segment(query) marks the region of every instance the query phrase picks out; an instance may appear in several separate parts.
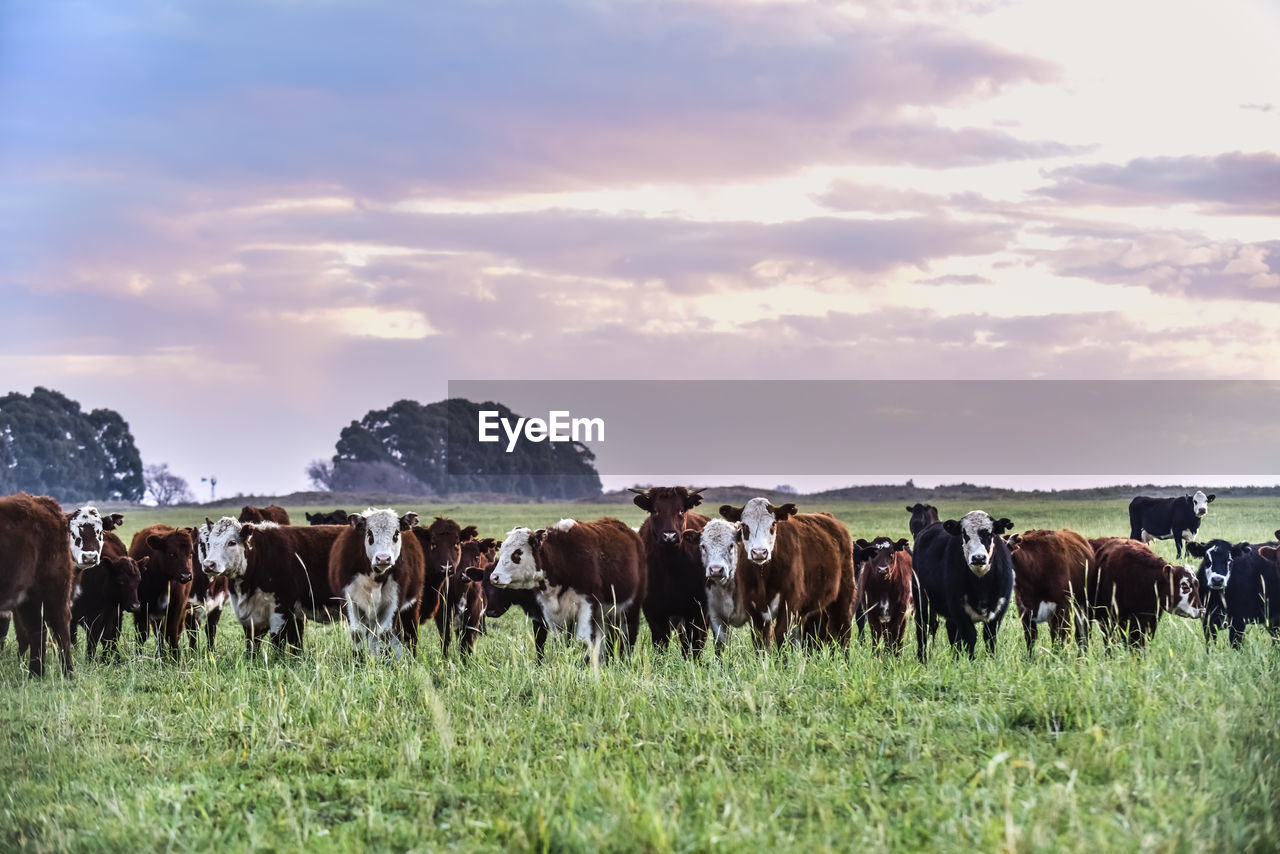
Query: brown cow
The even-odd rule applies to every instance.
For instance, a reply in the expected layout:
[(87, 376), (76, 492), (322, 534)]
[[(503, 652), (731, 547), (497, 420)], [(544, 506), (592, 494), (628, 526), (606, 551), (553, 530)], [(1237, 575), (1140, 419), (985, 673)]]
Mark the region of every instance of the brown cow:
[[(851, 635), (856, 588), (852, 556), (852, 541), (846, 528), (827, 513), (798, 514), (795, 504), (790, 503), (777, 507), (764, 498), (754, 498), (743, 507), (720, 506), (720, 516), (739, 527), (737, 531), (746, 561), (734, 574), (741, 599), (740, 618), (751, 620), (758, 648), (781, 643), (793, 621), (807, 643), (834, 642), (847, 647)], [(708, 569), (709, 582), (725, 581), (711, 576)], [(718, 646), (723, 646), (723, 637), (717, 637)], [(722, 556), (721, 565), (727, 564), (727, 556)]]
[(154, 630), (157, 636), (157, 649), (172, 658), (178, 658), (180, 637), (184, 627), (192, 580), (192, 558), (195, 529), (179, 529), (163, 524), (156, 524), (138, 531), (131, 540), (129, 554), (142, 567), (144, 558), (150, 559), (142, 570), (138, 590), (140, 606), (133, 614), (140, 647), (146, 644), (149, 633)]
[[(79, 524), (79, 512), (64, 515), (59, 504), (50, 497), (19, 494), (0, 498), (0, 610), (13, 612), (20, 645), (27, 639), (29, 648), (29, 671), (32, 676), (42, 676), (48, 632), (52, 630), (64, 672), (69, 675), (73, 668), (71, 653), (71, 601), (76, 569), (88, 569), (100, 560), (100, 548), (89, 548), (88, 536), (100, 536), (102, 522)], [(81, 549), (74, 544), (78, 536)]]
[(413, 512), (400, 516), (390, 509), (370, 509), (359, 515), (349, 516), (349, 528), (339, 536), (332, 549), (329, 566), (330, 589), (343, 596), (354, 648), (357, 656), (367, 653), (373, 656), (387, 650), (399, 657), (407, 646), (411, 654), (416, 652), (420, 606), (424, 590), (425, 560), (417, 536), (401, 536), (418, 524), (418, 515)]
[(859, 568), (858, 583), (858, 602), (855, 611), (860, 641), (863, 636), (864, 625), (869, 619), (871, 626), (871, 642), (874, 650), (879, 644), (896, 655), (901, 651), (906, 625), (913, 608), (912, 592), (913, 574), (912, 559), (908, 541), (905, 537), (895, 541), (888, 537), (880, 536), (869, 542), (860, 538), (854, 544), (854, 565)]
[(1096, 565), (1092, 547), (1084, 537), (1074, 531), (1062, 530), (1034, 530), (1005, 538), (1015, 566), (1015, 597), (1029, 654), (1033, 653), (1038, 634), (1038, 623), (1048, 622), (1052, 640), (1059, 645), (1066, 642), (1074, 625), (1076, 639), (1081, 648), (1087, 648), (1089, 629), (1086, 577)]
[(443, 652), (447, 653), (447, 640), (451, 627), (458, 635), (460, 657), (468, 659), (479, 635), (484, 633), (487, 604), (483, 579), (476, 580), (474, 576), (484, 574), (496, 558), (500, 542), (493, 538), (471, 538), (462, 544), (460, 551), (460, 562), (456, 577), (452, 578), (437, 613), (437, 626), (441, 633)]
[(1098, 621), (1105, 640), (1109, 643), (1118, 629), (1122, 639), (1134, 648), (1142, 648), (1154, 632), (1162, 613), (1167, 611), (1179, 616), (1195, 619), (1200, 617), (1202, 611), (1197, 580), (1194, 573), (1184, 567), (1170, 565), (1144, 544), (1125, 538), (1096, 538), (1088, 541), (1094, 552), (1098, 569), (1096, 574), (1091, 573), (1086, 584), (1091, 616)]
[(453, 631), (451, 606), (460, 600), (465, 601), (466, 591), (472, 582), (467, 578), (461, 558), (463, 544), (474, 540), (478, 532), (475, 526), (462, 527), (455, 520), (437, 516), (429, 527), (413, 527), (412, 532), (422, 546), (425, 561), (424, 596), (419, 616), (421, 622), (434, 618), (440, 635), (442, 652), (446, 656)]
[(605, 518), (589, 523), (565, 518), (551, 527), (535, 531), (522, 527), (513, 529), (503, 543), (489, 581), (496, 587), (535, 591), (547, 628), (571, 634), (585, 645), (591, 665), (598, 665), (602, 650), (608, 655), (615, 647), (626, 656), (634, 646), (646, 587), (644, 547), (637, 532), (615, 518)]
[(338, 525), (289, 526), (295, 553), (295, 559), (305, 567), (307, 576), (307, 601), (308, 617), (313, 620), (326, 623), (341, 619), (343, 611), (343, 602), (340, 592), (332, 591), (329, 581), (329, 561), (333, 546), (349, 526), (345, 523)]
[(240, 523), (273, 522), (280, 525), (290, 525), (290, 519), (286, 509), (274, 503), (264, 507), (256, 507), (248, 504), (242, 510), (239, 517)]
[(672, 632), (678, 632), (685, 657), (697, 657), (704, 647), (708, 630), (705, 576), (696, 549), (687, 548), (683, 540), (685, 532), (700, 533), (709, 517), (690, 511), (702, 502), (701, 490), (678, 487), (652, 487), (646, 490), (632, 489), (635, 505), (649, 513), (638, 531), (644, 546), (648, 574), (647, 589), (643, 610), (655, 648), (667, 648)]

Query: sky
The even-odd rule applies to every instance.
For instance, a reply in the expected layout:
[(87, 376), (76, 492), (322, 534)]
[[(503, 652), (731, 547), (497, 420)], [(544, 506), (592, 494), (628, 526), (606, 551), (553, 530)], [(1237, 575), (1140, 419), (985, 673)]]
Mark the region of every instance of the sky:
[(146, 463), (165, 463), (192, 482), (217, 474), (220, 493), (281, 493), (306, 487), (305, 464), (330, 455), (342, 426), (398, 399), (442, 400), (450, 379), (1003, 379), (1280, 379), (1280, 4), (1262, 0), (1174, 4), (1152, 0), (873, 0), (867, 3), (651, 0), (647, 2), (221, 2), (55, 3), (15, 0), (0, 15), (0, 393), (44, 385), (127, 418)]

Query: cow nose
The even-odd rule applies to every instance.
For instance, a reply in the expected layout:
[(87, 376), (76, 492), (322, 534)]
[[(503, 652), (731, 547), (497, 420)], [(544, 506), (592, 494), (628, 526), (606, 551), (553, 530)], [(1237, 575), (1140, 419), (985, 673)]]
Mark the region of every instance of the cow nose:
[(207, 560), (202, 563), (202, 567), (207, 571), (211, 572), (215, 571), (216, 567), (216, 563), (211, 560)]
[(179, 576), (179, 582), (184, 584), (192, 580), (192, 575), (189, 571)]
[(971, 566), (980, 566), (986, 563), (986, 555), (975, 555), (971, 557), (970, 562)]
[(708, 578), (717, 579), (722, 579), (726, 577), (726, 567), (722, 565), (715, 565), (707, 567), (707, 574)]
[(886, 567), (879, 567), (878, 572), (881, 577), (887, 577), (889, 573), (889, 569), (886, 565)]
[(391, 555), (388, 553), (379, 553), (375, 555), (375, 564), (384, 565), (391, 563)]
[(750, 556), (753, 561), (765, 561), (768, 557), (768, 550), (763, 548), (752, 548), (750, 552)]
[(672, 543), (679, 541), (679, 534), (675, 532), (663, 532), (661, 536), (663, 542)]

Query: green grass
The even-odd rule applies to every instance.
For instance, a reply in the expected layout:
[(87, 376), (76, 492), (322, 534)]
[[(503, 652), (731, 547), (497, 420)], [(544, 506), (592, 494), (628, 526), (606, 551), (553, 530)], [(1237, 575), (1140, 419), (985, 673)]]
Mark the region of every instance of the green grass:
[[(356, 666), (343, 628), (310, 624), (302, 660), (244, 661), (240, 626), (226, 614), (216, 649), (169, 664), (137, 651), (128, 625), (123, 666), (78, 662), (74, 679), (28, 680), (10, 642), (0, 654), (0, 850), (423, 850), (657, 851), (758, 850), (1276, 851), (1280, 846), (1280, 651), (1254, 626), (1239, 653), (1222, 646), (1205, 653), (1198, 623), (1166, 616), (1147, 655), (1106, 654), (1097, 642), (1084, 656), (1041, 649), (1029, 663), (1016, 619), (1006, 619), (995, 659), (955, 660), (942, 649), (922, 668), (909, 648), (901, 660), (873, 656), (856, 643), (847, 658), (833, 652), (757, 657), (745, 632), (737, 633), (723, 659), (694, 663), (650, 649), (645, 632), (634, 660), (590, 672), (577, 648), (556, 644), (543, 667), (534, 665), (528, 620), (515, 611), (491, 625), (469, 667), (441, 657), (432, 625), (415, 660)], [(1069, 526), (1089, 535), (1128, 533), (1124, 502), (1026, 502), (985, 508), (1014, 519), (1017, 529)], [(415, 507), (426, 519), (443, 512), (499, 536), (515, 524), (616, 513), (634, 524), (641, 519), (634, 507), (527, 506)], [(1261, 499), (1220, 499), (1205, 522), (1205, 535), (1260, 541), (1280, 525), (1280, 506)], [(859, 536), (907, 533), (901, 506), (845, 504), (829, 508)], [(130, 514), (124, 536), (154, 521), (195, 522), (178, 512)], [(942, 507), (952, 518), (972, 508)]]

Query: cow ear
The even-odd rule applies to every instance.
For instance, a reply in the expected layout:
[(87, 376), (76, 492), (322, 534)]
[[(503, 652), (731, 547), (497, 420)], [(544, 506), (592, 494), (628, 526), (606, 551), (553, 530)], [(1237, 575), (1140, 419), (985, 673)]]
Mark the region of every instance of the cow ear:
[(798, 512), (797, 507), (794, 503), (787, 503), (779, 507), (769, 506), (777, 521), (784, 521)]
[(700, 505), (703, 500), (701, 493), (702, 489), (689, 489), (684, 499), (684, 505), (686, 510)]
[(993, 527), (996, 534), (999, 535), (1013, 529), (1014, 525), (1010, 519), (1006, 518), (1002, 518), (995, 521)]
[(349, 514), (347, 518), (347, 522), (349, 526), (358, 530), (363, 530), (365, 524), (365, 520), (363, 516), (356, 514)]
[(251, 536), (255, 530), (249, 522), (241, 525), (237, 535), (239, 542), (247, 546)]
[(153, 534), (147, 537), (147, 545), (156, 550), (163, 550), (165, 545), (164, 539), (157, 535)]
[(1187, 542), (1184, 546), (1185, 550), (1194, 557), (1203, 558), (1207, 552), (1207, 549), (1205, 545), (1197, 542)]
[(905, 510), (909, 513), (916, 513), (915, 509), (911, 506), (907, 506)]
[(1231, 552), (1233, 558), (1238, 558), (1249, 554), (1254, 550), (1250, 544), (1241, 542), (1232, 547)]
[(961, 534), (961, 530), (959, 522), (955, 520), (946, 520), (943, 524), (944, 529), (949, 535), (958, 536)]
[(470, 581), (484, 582), (486, 575), (486, 570), (479, 568), (481, 567), (471, 566), (463, 569), (463, 573)]
[(636, 493), (633, 499), (633, 504), (647, 513), (652, 512), (652, 500), (647, 491), (638, 491), (633, 489), (632, 492)]
[(483, 549), (487, 550), (492, 549), (500, 545), (500, 541), (491, 537), (487, 537), (479, 540), (478, 545)]
[(909, 541), (905, 538), (900, 538), (894, 545), (894, 550), (897, 551), (906, 550), (909, 545)]
[(104, 531), (112, 531), (124, 524), (124, 515), (117, 513), (113, 513), (102, 517), (102, 522)]
[(1263, 559), (1273, 562), (1280, 563), (1280, 560), (1277, 560), (1278, 554), (1278, 549), (1274, 546), (1262, 546), (1258, 548), (1257, 553)]
[(409, 512), (399, 517), (399, 527), (401, 531), (405, 531), (409, 530), (418, 524), (419, 520), (418, 514), (414, 512)]
[[(860, 564), (874, 557), (875, 553), (875, 549), (866, 545), (858, 545), (853, 550), (853, 559), (855, 564)], [(866, 541), (859, 540), (861, 544)]]
[(151, 560), (151, 556), (149, 555), (136, 560), (134, 560), (139, 570), (143, 569), (149, 564)]
[(720, 507), (718, 511), (722, 518), (728, 521), (736, 523), (740, 523), (742, 517), (743, 507), (736, 507), (726, 504)]
[(854, 544), (856, 548), (867, 548), (871, 546), (871, 543), (862, 538), (858, 538)]
[(682, 532), (681, 538), (683, 543), (687, 545), (699, 545), (701, 540), (701, 532), (687, 529)]
[(1215, 494), (1208, 494), (1206, 497), (1206, 502), (1211, 502), (1215, 500), (1216, 496)]
[(547, 533), (547, 529), (539, 529), (532, 532), (529, 537), (529, 543), (531, 548), (536, 549), (540, 547), (545, 539)]
[(466, 542), (478, 538), (478, 528), (474, 525), (469, 525), (462, 529), (460, 536), (460, 542)]

